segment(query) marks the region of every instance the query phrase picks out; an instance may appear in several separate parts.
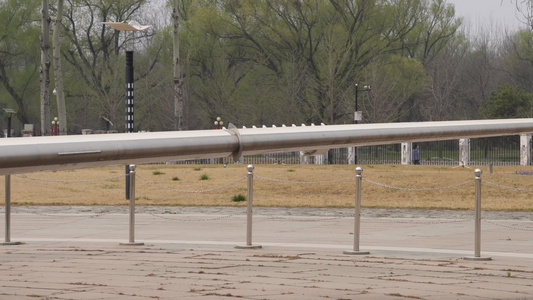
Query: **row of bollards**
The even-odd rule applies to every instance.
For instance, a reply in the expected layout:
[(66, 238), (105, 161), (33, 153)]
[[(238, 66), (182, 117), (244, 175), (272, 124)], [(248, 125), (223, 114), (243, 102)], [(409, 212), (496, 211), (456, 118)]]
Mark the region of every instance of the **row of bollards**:
[[(129, 243), (120, 243), (120, 245), (131, 246), (141, 246), (145, 243), (135, 242), (135, 175), (136, 165), (129, 165), (129, 172), (127, 176), (129, 176), (129, 206), (130, 210), (129, 217)], [(252, 245), (252, 235), (253, 213), (253, 174), (254, 166), (250, 164), (247, 166), (248, 172), (247, 176), (248, 180), (247, 189), (248, 187), (247, 212), (247, 232), (246, 245), (242, 246), (237, 246), (234, 248), (243, 249), (258, 249), (263, 247), (260, 245)]]
[[(362, 176), (363, 170), (360, 166), (355, 169), (356, 175), (356, 190), (354, 220), (354, 236), (353, 249), (348, 251), (344, 251), (343, 254), (354, 255), (365, 255), (371, 253), (367, 251), (361, 251), (359, 246), (360, 242), (361, 200), (362, 202)], [(481, 257), (481, 176), (482, 172), (479, 168), (474, 171), (475, 177), (475, 195), (476, 199), (475, 208), (475, 248), (473, 257), (464, 257), (464, 259), (473, 260), (491, 260), (491, 257)], [(252, 238), (253, 210), (253, 176), (254, 166), (250, 164), (247, 167), (248, 172), (247, 176), (248, 180), (247, 219), (246, 246), (237, 246), (234, 248), (243, 249), (257, 249), (263, 247), (260, 245), (252, 245)], [(130, 210), (129, 217), (129, 243), (121, 243), (121, 245), (134, 246), (144, 245), (144, 243), (135, 242), (135, 175), (136, 165), (129, 165), (129, 201), (129, 206)], [(6, 223), (5, 242), (0, 245), (17, 245), (22, 244), (19, 242), (10, 242), (10, 196), (11, 192), (10, 185), (10, 175), (5, 175), (5, 219)]]

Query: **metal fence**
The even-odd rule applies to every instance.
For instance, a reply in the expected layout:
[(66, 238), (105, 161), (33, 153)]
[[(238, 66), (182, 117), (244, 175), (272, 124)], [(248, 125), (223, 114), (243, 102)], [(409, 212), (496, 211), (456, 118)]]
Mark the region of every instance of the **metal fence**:
[[(476, 165), (514, 166), (520, 164), (520, 140), (519, 136), (506, 136), (504, 137), (482, 138), (470, 140), (470, 165)], [(459, 140), (447, 140), (445, 141), (437, 141), (417, 143), (420, 149), (421, 165), (459, 165)], [(357, 160), (358, 164), (401, 164), (401, 144), (394, 144), (392, 145), (364, 146), (357, 148)], [(300, 152), (283, 152), (258, 155), (244, 156), (239, 163), (248, 164), (300, 164), (302, 161)], [(337, 148), (329, 151), (327, 160), (323, 163), (330, 164), (348, 164), (348, 148)], [(179, 164), (230, 164), (235, 163), (231, 157), (226, 158), (193, 160), (173, 162)], [(311, 164), (315, 164), (317, 160), (315, 156), (310, 156), (306, 158), (306, 163)]]
[(520, 165), (520, 140), (519, 136), (505, 136), (507, 137), (490, 138), (472, 139), (470, 147), (470, 163), (474, 165), (485, 165), (489, 164), (505, 166)]

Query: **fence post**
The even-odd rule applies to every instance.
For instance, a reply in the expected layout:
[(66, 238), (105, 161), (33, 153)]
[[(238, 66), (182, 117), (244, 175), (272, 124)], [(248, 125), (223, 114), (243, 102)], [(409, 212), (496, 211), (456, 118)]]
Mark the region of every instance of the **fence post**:
[(368, 252), (359, 250), (360, 230), (360, 220), (361, 200), (362, 178), (362, 174), (363, 170), (360, 166), (355, 169), (356, 175), (356, 199), (355, 203), (354, 222), (354, 233), (353, 231), (354, 239), (353, 250), (349, 251), (344, 251), (343, 254), (354, 255), (365, 255), (370, 253)]
[(10, 237), (10, 225), (11, 207), (10, 203), (11, 195), (11, 180), (10, 182), (11, 176), (9, 175), (5, 175), (5, 242), (0, 244), (3, 245), (19, 245), (22, 243), (20, 242), (11, 242)]
[(412, 162), (412, 143), (401, 143), (401, 165), (410, 165)]
[(237, 246), (234, 248), (241, 249), (258, 249), (263, 247), (260, 245), (252, 245), (252, 241), (253, 209), (253, 174), (254, 166), (251, 164), (247, 166), (248, 174), (247, 173), (248, 180), (248, 184), (247, 219), (247, 241), (245, 246)]
[(485, 260), (483, 261), (491, 260), (491, 257), (481, 257), (480, 253), (481, 243), (481, 176), (482, 172), (481, 169), (477, 169), (474, 171), (475, 177), (475, 195), (476, 199), (475, 206), (475, 246), (474, 257), (464, 257), (464, 259), (469, 260)]
[(531, 165), (531, 143), (532, 135), (528, 134), (521, 134), (520, 137), (520, 165), (523, 166), (527, 166)]
[(357, 148), (355, 147), (348, 147), (347, 150), (347, 164), (352, 165), (356, 164), (356, 156)]
[(131, 164), (133, 165), (129, 165), (129, 179), (129, 198), (130, 204), (129, 233), (129, 243), (120, 243), (120, 245), (137, 246), (144, 245), (144, 243), (137, 243), (133, 240), (135, 240), (135, 177), (136, 171), (135, 173), (136, 165)]
[(309, 164), (309, 156), (305, 155), (305, 152), (301, 151), (300, 152), (300, 164)]
[(327, 164), (328, 158), (328, 154), (326, 151), (326, 153), (318, 155), (315, 156), (315, 164), (318, 165), (323, 165)]
[(459, 142), (459, 165), (463, 167), (467, 167), (469, 165), (470, 161), (470, 139), (460, 139)]

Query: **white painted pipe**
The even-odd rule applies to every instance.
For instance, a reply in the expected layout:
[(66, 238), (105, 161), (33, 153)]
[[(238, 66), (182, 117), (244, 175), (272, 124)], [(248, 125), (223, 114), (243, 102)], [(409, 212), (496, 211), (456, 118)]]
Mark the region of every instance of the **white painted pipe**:
[(233, 156), (238, 159), (241, 155), (279, 152), (302, 151), (308, 154), (321, 153), (328, 149), (370, 145), (377, 145), (465, 138), (473, 138), (533, 133), (533, 119), (507, 119), (503, 120), (487, 120), (370, 124), (288, 127), (238, 129), (158, 132), (41, 137), (4, 139), (0, 141), (0, 175), (67, 169), (87, 168), (118, 164), (132, 164)]

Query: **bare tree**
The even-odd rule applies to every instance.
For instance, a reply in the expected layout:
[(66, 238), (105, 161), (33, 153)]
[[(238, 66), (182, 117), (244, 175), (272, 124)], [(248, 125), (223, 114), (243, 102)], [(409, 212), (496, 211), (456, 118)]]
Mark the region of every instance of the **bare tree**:
[(426, 67), (427, 73), (431, 79), (430, 86), (418, 106), (423, 119), (434, 121), (441, 121), (459, 118), (457, 108), (461, 106), (464, 96), (461, 86), (462, 79), (461, 74), (464, 74), (464, 66), (468, 48), (467, 44), (459, 41), (456, 43), (451, 43), (436, 56), (433, 59)]
[(41, 42), (41, 54), (40, 77), (40, 91), (41, 113), (41, 132), (42, 136), (50, 134), (50, 94), (49, 90), (50, 80), (50, 54), (49, 56), (50, 48), (50, 23), (51, 21), (49, 13), (49, 0), (42, 0), (42, 7), (41, 32), (40, 40)]
[(173, 23), (173, 64), (174, 102), (175, 130), (183, 130), (183, 112), (184, 108), (183, 93), (183, 78), (180, 67), (179, 36), (179, 25), (180, 21), (179, 14), (179, 0), (173, 0), (173, 11), (172, 15)]
[(528, 30), (533, 31), (533, 1), (531, 0), (508, 0), (511, 2), (515, 4), (517, 11), (517, 19), (521, 22), (527, 26)]
[(501, 83), (505, 82), (505, 73), (502, 69), (499, 56), (501, 45), (501, 40), (496, 36), (497, 32), (493, 30), (481, 29), (475, 37), (470, 40), (471, 46), (462, 65), (464, 72), (462, 72), (461, 89), (469, 99), (464, 103), (468, 103), (470, 107), (465, 109), (470, 110), (468, 118), (478, 118), (477, 112), (483, 101), (489, 99), (491, 91), (494, 91)]
[(63, 12), (64, 0), (58, 0), (57, 15), (54, 21), (53, 34), (53, 58), (54, 68), (55, 86), (57, 106), (59, 123), (59, 130), (61, 135), (67, 134), (67, 116), (65, 99), (63, 79), (63, 73), (61, 61), (60, 36), (61, 27), (61, 23)]
[(426, 89), (429, 83), (429, 79), (426, 74), (420, 61), (399, 56), (391, 56), (389, 57), (381, 57), (373, 61), (365, 70), (365, 82), (372, 86), (371, 91), (361, 95), (364, 121), (372, 123), (382, 123), (404, 121), (408, 118), (412, 111), (413, 107), (412, 103), (414, 99)]

